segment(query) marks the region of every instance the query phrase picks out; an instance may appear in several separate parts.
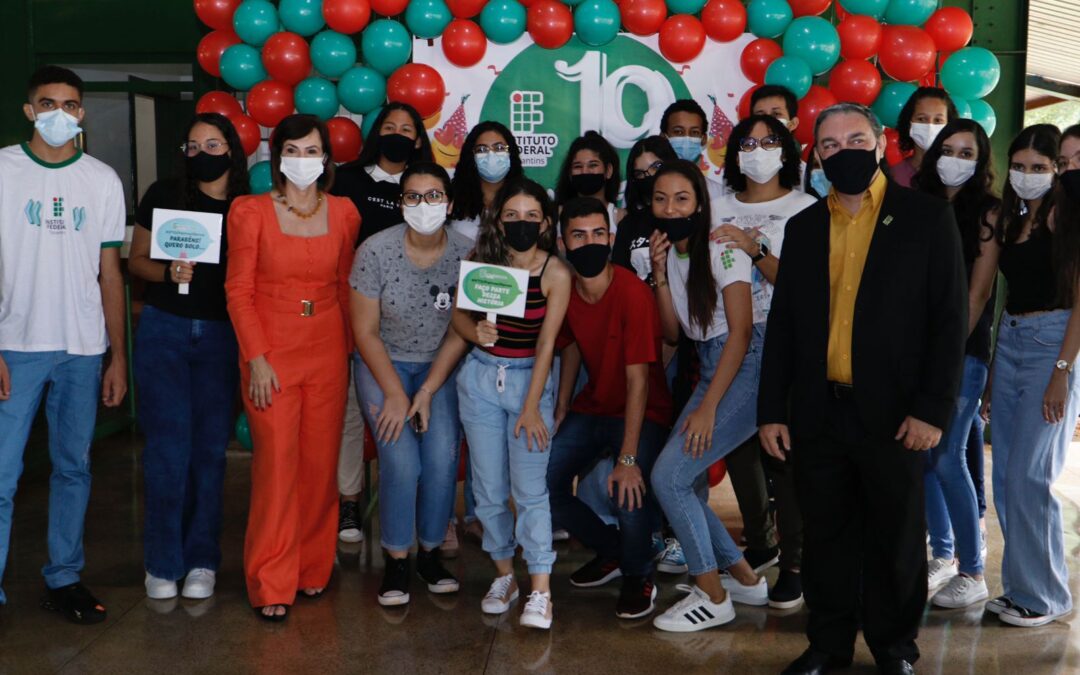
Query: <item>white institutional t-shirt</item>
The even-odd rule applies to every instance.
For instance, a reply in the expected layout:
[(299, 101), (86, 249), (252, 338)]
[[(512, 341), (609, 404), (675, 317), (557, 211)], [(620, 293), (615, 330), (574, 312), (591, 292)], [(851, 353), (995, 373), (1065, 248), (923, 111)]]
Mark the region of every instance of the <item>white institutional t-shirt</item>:
[(80, 152), (66, 162), (51, 164), (34, 157), (26, 144), (0, 148), (0, 349), (25, 352), (62, 351), (75, 355), (95, 355), (104, 353), (108, 344), (98, 277), (102, 248), (121, 246), (125, 234), (126, 210), (120, 178), (105, 163)]
[(691, 326), (688, 304), (687, 283), (689, 268), (689, 257), (680, 256), (673, 245), (669, 250), (667, 262), (668, 281), (675, 311), (680, 324), (685, 334), (692, 340), (701, 342), (725, 335), (729, 330), (721, 291), (729, 285), (738, 282), (750, 282), (751, 268), (750, 258), (741, 250), (726, 249), (726, 244), (710, 242), (710, 260), (718, 297), (711, 324), (707, 329), (703, 330), (695, 324)]

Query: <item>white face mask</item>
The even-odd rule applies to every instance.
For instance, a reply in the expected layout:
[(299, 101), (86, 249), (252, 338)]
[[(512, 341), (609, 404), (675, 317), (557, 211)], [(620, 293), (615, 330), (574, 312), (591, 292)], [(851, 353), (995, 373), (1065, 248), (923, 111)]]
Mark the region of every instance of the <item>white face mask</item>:
[(912, 123), (910, 126), (909, 135), (917, 146), (924, 151), (929, 149), (940, 132), (944, 129), (945, 125), (941, 124)]
[(763, 184), (769, 182), (782, 169), (782, 148), (767, 150), (762, 147), (750, 152), (741, 151), (738, 153), (739, 169), (745, 176), (756, 183)]
[(1028, 201), (1040, 198), (1048, 192), (1052, 186), (1054, 174), (1050, 172), (1042, 173), (1026, 173), (1016, 170), (1009, 170), (1009, 180), (1011, 185), (1019, 198)]
[(447, 217), (447, 204), (429, 204), (422, 202), (415, 207), (407, 206), (403, 207), (403, 214), (406, 224), (420, 235), (429, 235), (434, 233), (442, 227)]
[(325, 157), (282, 157), (280, 163), (280, 169), (287, 179), (300, 189), (305, 189), (314, 183), (324, 173)]
[(58, 148), (62, 147), (82, 132), (78, 119), (65, 111), (57, 109), (35, 115), (34, 127), (42, 138), (49, 146)]
[(936, 169), (939, 177), (945, 186), (954, 188), (962, 185), (968, 181), (974, 174), (976, 170), (977, 161), (973, 160), (942, 156), (937, 160)]

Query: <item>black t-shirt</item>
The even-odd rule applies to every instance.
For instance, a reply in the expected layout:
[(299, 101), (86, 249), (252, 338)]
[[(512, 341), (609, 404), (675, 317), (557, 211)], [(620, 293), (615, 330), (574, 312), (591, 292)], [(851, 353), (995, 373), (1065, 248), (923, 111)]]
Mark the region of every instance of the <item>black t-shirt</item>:
[[(204, 262), (196, 264), (187, 296), (179, 294), (177, 285), (170, 282), (149, 282), (147, 286), (145, 304), (181, 317), (198, 320), (228, 320), (224, 285), (226, 276), (227, 226), (222, 222), (221, 261), (218, 265)], [(198, 190), (193, 205), (185, 205), (179, 182), (175, 180), (162, 180), (154, 183), (146, 192), (139, 204), (136, 213), (136, 224), (152, 232), (153, 210), (157, 208), (196, 211), (226, 215), (231, 202), (214, 199)]]
[[(995, 278), (992, 286), (991, 295), (980, 317), (966, 343), (966, 354), (974, 357), (985, 363), (989, 363), (991, 356), (991, 341), (992, 325), (996, 302), (997, 282)], [(968, 278), (970, 282), (974, 261), (967, 262)]]
[[(619, 222), (611, 257), (612, 262), (633, 272), (641, 279), (652, 286), (653, 280), (651, 269), (651, 259), (648, 255), (649, 243), (649, 237), (655, 229), (650, 209), (628, 210), (624, 218)], [(644, 259), (649, 261), (648, 273), (643, 266)], [(644, 249), (644, 253), (632, 254), (636, 249)]]
[(374, 180), (364, 166), (355, 163), (340, 167), (336, 172), (331, 194), (350, 198), (361, 215), (361, 226), (357, 245), (361, 244), (370, 236), (404, 222), (400, 204), (401, 192), (400, 185), (391, 182)]

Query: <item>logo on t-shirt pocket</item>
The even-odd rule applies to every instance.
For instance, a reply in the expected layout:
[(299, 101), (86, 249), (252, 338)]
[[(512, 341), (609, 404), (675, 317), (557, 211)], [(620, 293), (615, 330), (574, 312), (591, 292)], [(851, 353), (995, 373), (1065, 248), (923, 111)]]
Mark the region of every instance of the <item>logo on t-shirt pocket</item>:
[(452, 304), (452, 300), (455, 289), (455, 286), (451, 286), (444, 292), (440, 289), (438, 285), (433, 285), (430, 289), (430, 294), (434, 299), (434, 307), (438, 310), (449, 310)]

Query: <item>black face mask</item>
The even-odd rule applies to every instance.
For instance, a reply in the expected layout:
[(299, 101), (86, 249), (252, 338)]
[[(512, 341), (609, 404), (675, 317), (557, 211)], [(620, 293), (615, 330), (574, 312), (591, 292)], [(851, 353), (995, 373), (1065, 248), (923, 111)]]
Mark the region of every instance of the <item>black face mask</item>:
[(839, 151), (822, 161), (822, 168), (834, 188), (840, 193), (850, 195), (856, 195), (860, 194), (868, 189), (879, 167), (876, 150), (845, 149)]
[(570, 176), (570, 185), (579, 196), (592, 196), (601, 192), (604, 188), (606, 178), (603, 173), (583, 173)]
[(1064, 172), (1058, 176), (1058, 180), (1067, 196), (1069, 196), (1073, 201), (1080, 202), (1080, 169), (1072, 169)]
[(228, 154), (212, 155), (200, 151), (196, 156), (186, 158), (186, 166), (188, 176), (200, 182), (212, 182), (218, 179), (230, 169), (232, 161)]
[(577, 273), (584, 278), (593, 278), (599, 275), (606, 268), (611, 252), (610, 246), (603, 244), (588, 244), (573, 250), (567, 250), (566, 257)]
[(540, 232), (540, 223), (520, 220), (514, 221), (502, 221), (505, 239), (508, 245), (517, 252), (524, 252), (529, 250), (537, 244)]
[(398, 163), (405, 162), (410, 156), (415, 146), (416, 140), (400, 134), (392, 133), (380, 135), (379, 146), (380, 154), (387, 160), (392, 163)]
[(667, 218), (659, 217), (654, 215), (653, 219), (655, 228), (661, 232), (667, 235), (669, 241), (673, 243), (684, 240), (690, 237), (697, 225), (697, 214), (684, 217)]

